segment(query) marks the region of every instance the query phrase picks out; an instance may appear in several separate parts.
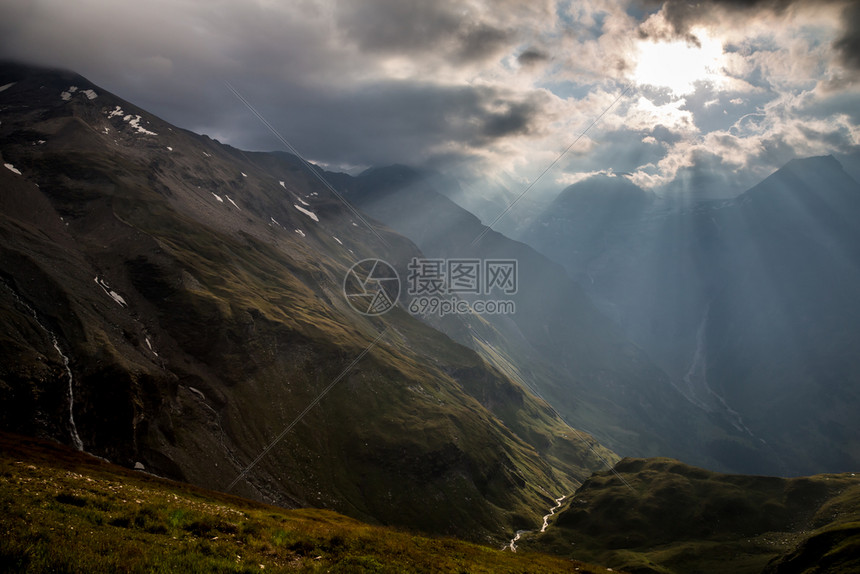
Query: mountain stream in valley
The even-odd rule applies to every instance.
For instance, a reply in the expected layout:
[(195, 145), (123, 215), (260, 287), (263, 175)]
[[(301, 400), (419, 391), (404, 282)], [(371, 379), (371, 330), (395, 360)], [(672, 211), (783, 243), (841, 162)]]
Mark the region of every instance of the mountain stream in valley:
[[(549, 513), (543, 516), (543, 523), (541, 529), (538, 531), (541, 533), (545, 532), (549, 525), (549, 520), (561, 506), (566, 497), (567, 496), (562, 496), (562, 497), (555, 499), (556, 505), (550, 509)], [(505, 548), (509, 548), (512, 552), (516, 552), (516, 544), (520, 539), (522, 535), (534, 531), (528, 530), (518, 530), (515, 536)]]
[(710, 301), (705, 307), (703, 316), (697, 330), (696, 341), (696, 348), (689, 368), (683, 379), (686, 386), (684, 389), (679, 389), (692, 403), (709, 412), (721, 411), (735, 428), (751, 437), (756, 437), (745, 424), (740, 414), (729, 406), (724, 397), (715, 391), (709, 384), (707, 380), (707, 360), (706, 337), (707, 326), (710, 316)]

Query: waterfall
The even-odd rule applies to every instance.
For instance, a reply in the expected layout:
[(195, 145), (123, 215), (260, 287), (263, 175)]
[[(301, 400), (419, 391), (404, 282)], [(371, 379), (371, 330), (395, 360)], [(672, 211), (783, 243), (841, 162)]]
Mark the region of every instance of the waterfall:
[(69, 366), (69, 359), (61, 350), (56, 337), (53, 333), (43, 326), (41, 327), (51, 336), (53, 345), (55, 349), (61, 358), (67, 374), (68, 382), (69, 410), (69, 420), (71, 432), (71, 438), (76, 450), (83, 451), (84, 447), (78, 433), (74, 418), (73, 375)]
[(51, 340), (53, 346), (60, 358), (65, 369), (68, 381), (69, 421), (72, 442), (75, 448), (80, 451), (84, 451), (84, 446), (79, 436), (74, 418), (74, 399), (73, 386), (74, 384), (73, 375), (69, 365), (70, 361), (61, 349), (56, 335), (45, 325), (40, 320), (37, 313), (33, 307), (20, 298), (16, 292), (4, 282), (0, 281), (11, 293), (16, 301), (18, 303), (29, 311), (38, 325), (48, 336)]

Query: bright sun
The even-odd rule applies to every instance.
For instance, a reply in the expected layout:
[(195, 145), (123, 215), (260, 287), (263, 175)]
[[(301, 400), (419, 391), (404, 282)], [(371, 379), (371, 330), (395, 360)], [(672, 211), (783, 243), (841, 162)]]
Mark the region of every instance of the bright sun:
[(643, 41), (637, 42), (637, 64), (632, 78), (638, 85), (649, 85), (668, 88), (678, 96), (692, 93), (695, 89), (695, 82), (709, 82), (719, 87), (725, 78), (722, 72), (724, 60), (722, 43), (718, 40), (710, 37), (704, 29), (694, 29), (693, 32), (700, 42), (700, 47), (684, 41), (661, 42)]

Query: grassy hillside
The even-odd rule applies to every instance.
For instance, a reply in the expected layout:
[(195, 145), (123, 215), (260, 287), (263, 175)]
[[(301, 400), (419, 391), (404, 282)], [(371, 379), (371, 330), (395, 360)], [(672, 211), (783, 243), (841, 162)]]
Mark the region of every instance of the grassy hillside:
[(144, 473), (131, 471), (52, 443), (0, 433), (0, 572), (48, 572), (79, 573), (102, 572), (283, 572), (448, 572), (499, 573), (608, 572), (604, 568), (534, 553), (509, 553), (452, 539), (420, 537), (407, 532), (367, 525), (333, 512), (321, 510), (287, 510), (162, 479)]
[(522, 547), (595, 561), (632, 572), (651, 573), (759, 573), (770, 561), (769, 572), (782, 574), (812, 572), (856, 572), (860, 562), (860, 478), (850, 473), (787, 479), (771, 477), (719, 474), (692, 467), (671, 459), (624, 459), (614, 467), (626, 483), (612, 473), (600, 473), (587, 480), (559, 515), (554, 526), (543, 535), (523, 541)]
[[(21, 172), (0, 169), (0, 429), (72, 443), (77, 434), (84, 450), (130, 468), (140, 461), (149, 472), (222, 491), (262, 452), (267, 453), (230, 492), (281, 506), (329, 508), (363, 521), (500, 544), (523, 528), (533, 528), (558, 496), (570, 494), (592, 471), (618, 459), (609, 451), (577, 437), (544, 404), (464, 347), (398, 308), (378, 318), (367, 318), (350, 309), (343, 293), (343, 279), (353, 262), (379, 256), (402, 270), (418, 248), (388, 229), (366, 227), (295, 158), (246, 153), (174, 127), (74, 75), (0, 66), (0, 81), (16, 83), (0, 95), (0, 156)], [(98, 97), (59, 97), (71, 85), (94, 90)], [(316, 404), (273, 448), (268, 446), (307, 406)], [(333, 380), (339, 382), (318, 404), (314, 402)], [(129, 123), (139, 114), (146, 134)], [(383, 330), (384, 334), (365, 355), (361, 355)]]

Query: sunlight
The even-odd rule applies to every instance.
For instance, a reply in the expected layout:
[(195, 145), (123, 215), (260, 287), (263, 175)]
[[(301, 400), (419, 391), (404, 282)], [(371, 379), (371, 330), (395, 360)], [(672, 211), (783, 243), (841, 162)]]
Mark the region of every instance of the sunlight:
[(669, 88), (677, 97), (694, 92), (696, 82), (709, 82), (719, 88), (724, 82), (723, 67), (724, 59), (722, 41), (711, 37), (704, 29), (698, 28), (692, 31), (700, 42), (700, 46), (680, 40), (668, 42), (656, 42), (645, 40), (637, 42), (637, 64), (632, 78), (639, 85), (647, 85)]

